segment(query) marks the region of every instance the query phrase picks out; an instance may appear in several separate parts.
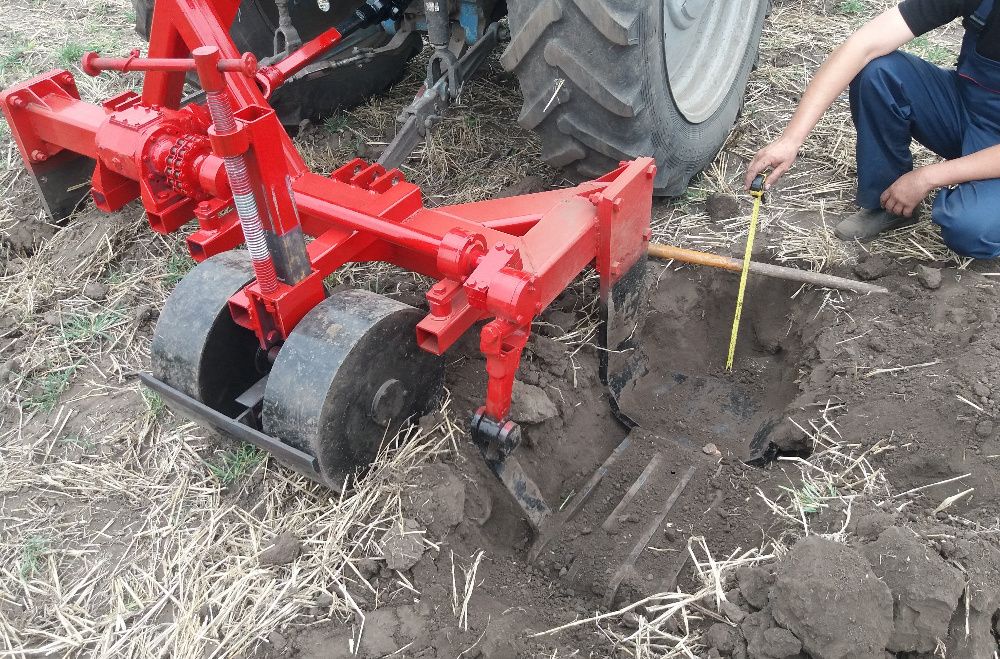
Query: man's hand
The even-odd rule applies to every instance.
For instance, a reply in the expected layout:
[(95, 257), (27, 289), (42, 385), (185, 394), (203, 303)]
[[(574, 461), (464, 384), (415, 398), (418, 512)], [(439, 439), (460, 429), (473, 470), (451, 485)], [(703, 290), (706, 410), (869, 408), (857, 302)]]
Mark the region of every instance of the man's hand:
[(912, 217), (914, 210), (928, 195), (934, 187), (927, 180), (925, 173), (922, 169), (917, 169), (902, 176), (881, 195), (881, 205), (888, 211), (899, 216)]
[(781, 137), (759, 151), (749, 165), (745, 179), (745, 190), (749, 190), (751, 184), (755, 177), (766, 170), (771, 169), (764, 188), (770, 189), (792, 166), (796, 160), (800, 145), (794, 141), (785, 137)]

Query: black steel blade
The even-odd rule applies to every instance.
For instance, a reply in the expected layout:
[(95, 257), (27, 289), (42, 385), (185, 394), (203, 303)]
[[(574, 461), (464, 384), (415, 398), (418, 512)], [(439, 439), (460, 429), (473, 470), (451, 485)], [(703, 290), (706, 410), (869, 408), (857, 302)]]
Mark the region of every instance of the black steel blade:
[(641, 335), (647, 313), (650, 284), (647, 276), (646, 257), (644, 256), (607, 290), (601, 290), (601, 318), (600, 339), (601, 343), (600, 374), (603, 382), (608, 388), (613, 411), (618, 419), (629, 429), (638, 425), (635, 419), (637, 414), (629, 404), (629, 400), (638, 379), (648, 372), (648, 359), (641, 347)]
[(140, 379), (144, 385), (156, 392), (174, 411), (204, 427), (212, 429), (226, 436), (249, 443), (269, 453), (277, 459), (307, 477), (322, 483), (316, 459), (312, 456), (242, 423), (202, 403), (158, 380), (148, 373), (140, 373)]

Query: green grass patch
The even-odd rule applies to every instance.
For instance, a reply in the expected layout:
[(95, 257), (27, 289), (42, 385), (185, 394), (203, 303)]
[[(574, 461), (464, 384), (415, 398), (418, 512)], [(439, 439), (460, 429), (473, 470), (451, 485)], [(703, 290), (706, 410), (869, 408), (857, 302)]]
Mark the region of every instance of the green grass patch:
[(711, 194), (711, 190), (706, 187), (699, 187), (706, 184), (707, 182), (704, 176), (698, 176), (689, 186), (684, 195), (683, 199), (684, 203), (696, 203), (706, 201)]
[(79, 65), (84, 54), (87, 52), (95, 49), (92, 47), (73, 42), (68, 42), (59, 48), (57, 52), (57, 59), (60, 64), (66, 67), (73, 65)]
[(19, 572), (22, 578), (26, 579), (31, 577), (41, 568), (44, 557), (48, 552), (49, 548), (49, 544), (48, 539), (43, 536), (30, 536), (24, 543), (21, 548), (21, 552), (19, 568)]
[(925, 36), (922, 35), (915, 38), (906, 46), (906, 50), (934, 64), (941, 66), (948, 66), (953, 65), (957, 62), (958, 54), (953, 50), (945, 46), (933, 43)]
[(56, 371), (48, 372), (37, 381), (35, 391), (26, 399), (24, 406), (29, 411), (49, 412), (53, 409), (61, 396), (69, 386), (71, 380), (77, 368), (76, 364)]
[(865, 0), (842, 0), (838, 6), (838, 11), (843, 14), (854, 15), (864, 13), (868, 8)]
[(124, 315), (116, 309), (111, 309), (92, 313), (83, 312), (70, 315), (62, 325), (61, 332), (64, 339), (72, 343), (87, 341), (112, 339), (111, 330), (125, 319)]
[(347, 128), (349, 124), (349, 118), (343, 114), (339, 114), (330, 117), (323, 122), (322, 128), (327, 132), (334, 135), (338, 134)]
[(791, 488), (783, 486), (779, 488), (787, 493), (797, 509), (806, 514), (814, 514), (819, 512), (827, 506), (826, 501), (837, 497), (837, 490), (832, 484), (809, 481), (804, 481), (801, 488)]
[(184, 276), (194, 267), (195, 263), (188, 253), (184, 252), (172, 252), (168, 258), (165, 267), (165, 272), (163, 278), (165, 284), (171, 288), (177, 285)]
[(235, 449), (219, 452), (214, 461), (206, 461), (206, 466), (213, 475), (225, 485), (230, 485), (245, 478), (249, 473), (265, 459), (265, 454), (260, 450), (252, 445), (244, 443)]
[(25, 57), (29, 55), (32, 49), (31, 44), (19, 36), (14, 36), (12, 40), (8, 41), (4, 44), (4, 52), (0, 54), (0, 74), (21, 69), (21, 63)]
[(163, 416), (167, 408), (165, 403), (160, 395), (154, 391), (145, 387), (141, 387), (140, 392), (150, 414), (154, 419)]
[(96, 446), (95, 442), (87, 438), (73, 435), (60, 438), (60, 441), (69, 445), (79, 447), (85, 450), (90, 450)]

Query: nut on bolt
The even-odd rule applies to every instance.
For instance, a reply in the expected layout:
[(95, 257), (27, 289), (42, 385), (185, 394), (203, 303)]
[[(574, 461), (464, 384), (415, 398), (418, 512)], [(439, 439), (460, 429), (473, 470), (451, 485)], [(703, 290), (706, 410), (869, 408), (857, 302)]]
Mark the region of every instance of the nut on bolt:
[(32, 151), (30, 155), (32, 161), (38, 162), (42, 162), (48, 159), (48, 155), (44, 152), (37, 149)]
[(9, 98), (9, 105), (15, 108), (22, 108), (27, 104), (24, 98), (18, 95), (16, 95)]

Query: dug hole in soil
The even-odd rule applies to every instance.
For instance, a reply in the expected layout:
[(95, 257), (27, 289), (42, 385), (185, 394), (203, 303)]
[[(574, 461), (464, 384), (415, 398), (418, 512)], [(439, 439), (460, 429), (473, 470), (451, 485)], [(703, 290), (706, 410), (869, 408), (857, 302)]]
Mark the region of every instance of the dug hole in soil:
[[(694, 592), (702, 586), (688, 556), (690, 538), (699, 536), (717, 559), (774, 543), (769, 559), (720, 574), (717, 592), (694, 617), (669, 621), (662, 632), (675, 639), (696, 639), (689, 647), (700, 656), (780, 657), (995, 657), (1000, 615), (1000, 552), (997, 548), (996, 460), (1000, 451), (993, 423), (1000, 339), (993, 282), (975, 273), (914, 267), (873, 258), (855, 273), (894, 291), (882, 297), (848, 296), (765, 279), (750, 280), (734, 373), (723, 370), (738, 281), (730, 273), (654, 266), (650, 313), (642, 335), (649, 370), (626, 403), (641, 427), (629, 433), (614, 418), (598, 378), (596, 350), (556, 341), (579, 324), (594, 290), (569, 289), (544, 315), (518, 374), (512, 413), (527, 436), (517, 455), (553, 507), (574, 507), (574, 496), (628, 436), (629, 445), (586, 501), (533, 562), (527, 561), (534, 537), (507, 494), (468, 444), (457, 464), (430, 464), (409, 494), (405, 528), (385, 535), (382, 558), (371, 561), (366, 575), (378, 590), (402, 573), (414, 589), (370, 606), (359, 656), (378, 657), (395, 652), (412, 657), (635, 656), (637, 649), (608, 643), (655, 618), (654, 600), (621, 614), (547, 635), (535, 634), (666, 591)], [(876, 471), (866, 492), (837, 491), (836, 479), (798, 519), (778, 516), (769, 504), (803, 487), (799, 458), (832, 451), (814, 439), (825, 432)], [(480, 404), (486, 372), (472, 333), (449, 357), (448, 384), (457, 412), (464, 417)], [(288, 629), (274, 655), (329, 656), (331, 648), (346, 647), (352, 632), (333, 622)], [(664, 496), (689, 469), (693, 475), (609, 600), (608, 583), (624, 547), (629, 548), (663, 509)], [(628, 496), (646, 469), (653, 475), (631, 500)], [(434, 547), (411, 539), (424, 531)], [(665, 654), (672, 644), (661, 637), (659, 650)]]

